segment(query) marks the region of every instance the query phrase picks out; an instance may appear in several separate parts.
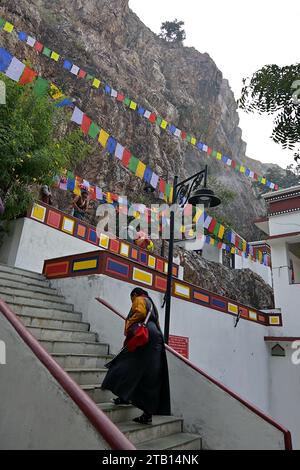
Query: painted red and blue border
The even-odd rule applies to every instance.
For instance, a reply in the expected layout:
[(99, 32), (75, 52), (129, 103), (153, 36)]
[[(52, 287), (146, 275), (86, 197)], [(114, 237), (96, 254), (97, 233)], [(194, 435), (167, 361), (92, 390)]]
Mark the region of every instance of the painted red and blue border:
[[(156, 291), (165, 293), (167, 284), (167, 276), (163, 273), (157, 271), (147, 267), (141, 263), (135, 262), (116, 253), (98, 250), (94, 252), (64, 257), (45, 261), (44, 264), (43, 274), (49, 279), (55, 279), (68, 277), (83, 276), (94, 274), (100, 274), (141, 286)], [(221, 296), (197, 286), (175, 278), (173, 282), (172, 291), (172, 295), (176, 298), (206, 307), (225, 314), (235, 316), (240, 315), (241, 319), (266, 326), (282, 326), (282, 317), (280, 313), (268, 314), (225, 297)]]

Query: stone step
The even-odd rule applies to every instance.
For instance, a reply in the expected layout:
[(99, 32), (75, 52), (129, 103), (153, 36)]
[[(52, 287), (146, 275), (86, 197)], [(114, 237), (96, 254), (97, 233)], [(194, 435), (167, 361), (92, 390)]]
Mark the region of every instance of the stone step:
[(40, 340), (41, 345), (50, 353), (81, 354), (86, 354), (107, 355), (109, 352), (109, 346), (106, 344), (84, 341), (68, 341), (62, 340), (58, 341), (54, 340)]
[(119, 429), (125, 434), (132, 443), (136, 445), (144, 443), (148, 441), (152, 441), (158, 439), (182, 432), (183, 419), (175, 418), (171, 416), (154, 416), (153, 419), (152, 425), (144, 425), (136, 423), (131, 421), (120, 423), (118, 425)]
[(114, 357), (111, 355), (102, 355), (102, 356), (90, 354), (73, 354), (53, 353), (52, 356), (63, 368), (72, 368), (70, 369), (77, 368), (83, 369), (85, 368), (89, 369), (98, 368), (104, 368), (104, 365)]
[(33, 286), (44, 287), (49, 288), (51, 283), (47, 280), (42, 278), (38, 279), (33, 278), (14, 273), (0, 271), (0, 285), (2, 280), (12, 281)]
[(39, 299), (23, 297), (16, 294), (15, 295), (5, 294), (1, 293), (0, 296), (6, 303), (11, 304), (15, 304), (27, 306), (31, 306), (43, 308), (57, 309), (65, 311), (72, 312), (74, 309), (73, 305), (62, 302), (53, 302), (48, 300), (46, 301)]
[(87, 385), (97, 383), (102, 383), (105, 376), (107, 372), (106, 368), (91, 369), (67, 368), (69, 369), (65, 369), (65, 370), (76, 383), (80, 385)]
[(10, 302), (7, 302), (10, 306), (13, 311), (18, 315), (27, 316), (37, 316), (41, 318), (46, 318), (51, 319), (71, 321), (81, 321), (82, 317), (82, 314), (77, 312), (72, 312), (64, 311), (57, 309), (47, 309), (34, 306), (24, 306), (19, 304), (15, 304)]
[(142, 411), (130, 405), (115, 405), (111, 402), (105, 403), (97, 403), (97, 405), (108, 417), (111, 421), (117, 424), (121, 422), (131, 421), (134, 417), (140, 416), (141, 412)]
[(200, 436), (194, 434), (184, 433), (177, 433), (169, 436), (163, 437), (142, 443), (137, 445), (137, 450), (202, 450), (202, 441)]
[(90, 328), (90, 324), (79, 321), (70, 321), (51, 319), (35, 316), (31, 316), (27, 315), (23, 316), (18, 314), (19, 317), (26, 326), (30, 326), (34, 327), (50, 329), (54, 328), (55, 329), (69, 330), (78, 331), (88, 332)]
[(101, 384), (96, 384), (92, 385), (80, 385), (80, 386), (85, 393), (94, 401), (99, 404), (102, 403), (106, 403), (110, 401), (115, 396), (108, 390), (102, 390), (101, 388)]
[(20, 277), (20, 280), (14, 280), (8, 279), (1, 277), (1, 272), (0, 275), (0, 288), (3, 287), (7, 287), (17, 289), (22, 289), (36, 293), (37, 292), (44, 293), (50, 295), (58, 295), (57, 290), (54, 288), (49, 287), (46, 285), (34, 285), (33, 286), (31, 282), (23, 282)]
[(46, 278), (41, 274), (37, 273), (19, 268), (13, 267), (6, 265), (0, 264), (0, 272), (11, 273), (11, 274), (20, 275), (26, 277), (27, 277), (34, 279), (43, 280)]
[(39, 292), (34, 290), (27, 289), (26, 287), (22, 288), (9, 287), (0, 285), (0, 296), (7, 294), (8, 295), (14, 296), (18, 296), (31, 299), (37, 299), (45, 301), (55, 302), (62, 303), (66, 303), (66, 302), (63, 296), (57, 294), (55, 291), (49, 294), (50, 293)]
[(96, 342), (97, 338), (97, 334), (90, 332), (84, 332), (69, 330), (64, 330), (60, 329), (50, 328), (28, 327), (28, 329), (33, 335), (37, 340), (54, 341), (69, 341)]

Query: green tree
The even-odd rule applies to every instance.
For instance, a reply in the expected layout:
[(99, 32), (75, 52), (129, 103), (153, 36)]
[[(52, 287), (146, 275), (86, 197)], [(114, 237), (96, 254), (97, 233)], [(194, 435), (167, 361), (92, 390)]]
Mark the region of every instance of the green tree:
[(183, 30), (184, 23), (183, 21), (179, 21), (176, 19), (173, 21), (167, 21), (162, 23), (161, 28), (161, 32), (159, 36), (160, 37), (165, 40), (169, 42), (173, 42), (182, 43), (186, 38), (186, 33), (184, 29)]
[(272, 139), (277, 143), (281, 144), (283, 148), (294, 149), (296, 145), (300, 142), (300, 73), (300, 64), (281, 67), (274, 65), (267, 65), (255, 72), (251, 79), (244, 80), (244, 84), (239, 102), (239, 107), (247, 112), (257, 112), (261, 114), (265, 113), (274, 116), (274, 126), (272, 134)]
[(34, 190), (38, 185), (45, 184), (51, 185), (55, 176), (61, 174), (62, 169), (71, 168), (90, 153), (90, 146), (83, 140), (81, 131), (72, 132), (65, 136), (68, 124), (65, 112), (55, 108), (49, 97), (36, 97), (30, 85), (22, 86), (2, 77), (6, 84), (6, 105), (0, 105), (0, 195), (5, 203), (5, 214), (1, 217), (8, 221), (25, 213), (34, 196)]

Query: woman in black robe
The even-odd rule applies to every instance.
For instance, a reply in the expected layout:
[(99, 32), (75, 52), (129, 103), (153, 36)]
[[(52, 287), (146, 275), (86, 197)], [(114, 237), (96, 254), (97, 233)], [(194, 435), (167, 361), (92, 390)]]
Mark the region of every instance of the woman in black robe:
[(114, 399), (115, 404), (132, 404), (143, 411), (142, 415), (134, 419), (134, 421), (142, 424), (152, 424), (152, 415), (170, 415), (170, 397), (168, 367), (163, 335), (160, 328), (157, 308), (147, 292), (140, 288), (136, 288), (131, 293), (132, 307), (126, 320), (125, 327), (125, 334), (127, 337), (130, 332), (130, 327), (137, 323), (143, 323), (151, 310), (151, 314), (147, 326), (149, 333), (149, 341), (146, 345), (137, 347), (134, 352), (130, 352), (125, 348), (111, 363), (107, 374), (101, 388), (111, 390), (118, 398)]

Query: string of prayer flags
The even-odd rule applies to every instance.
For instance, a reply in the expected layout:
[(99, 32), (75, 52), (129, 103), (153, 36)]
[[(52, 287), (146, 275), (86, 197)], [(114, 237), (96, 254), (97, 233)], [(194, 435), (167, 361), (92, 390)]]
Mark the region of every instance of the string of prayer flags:
[[(151, 123), (157, 125), (174, 137), (179, 138), (188, 143), (200, 151), (214, 158), (218, 161), (231, 168), (238, 173), (255, 181), (275, 191), (279, 189), (279, 185), (266, 179), (265, 177), (259, 176), (254, 172), (243, 164), (239, 164), (228, 156), (216, 151), (206, 144), (196, 139), (192, 134), (179, 129), (173, 124), (168, 122), (167, 120), (144, 108), (135, 101), (116, 90), (108, 84), (103, 82), (99, 79), (91, 75), (67, 59), (63, 58), (60, 54), (45, 46), (24, 32), (16, 32), (17, 38), (32, 47), (38, 52), (49, 58), (57, 63), (62, 65), (63, 69), (68, 71), (77, 77), (83, 79), (97, 89), (101, 87), (105, 96), (109, 96), (119, 102), (124, 104), (126, 108), (138, 113), (142, 117), (146, 119)], [(9, 33), (14, 32), (14, 25), (1, 18), (0, 19), (0, 29)], [(17, 71), (13, 73), (17, 77)]]

